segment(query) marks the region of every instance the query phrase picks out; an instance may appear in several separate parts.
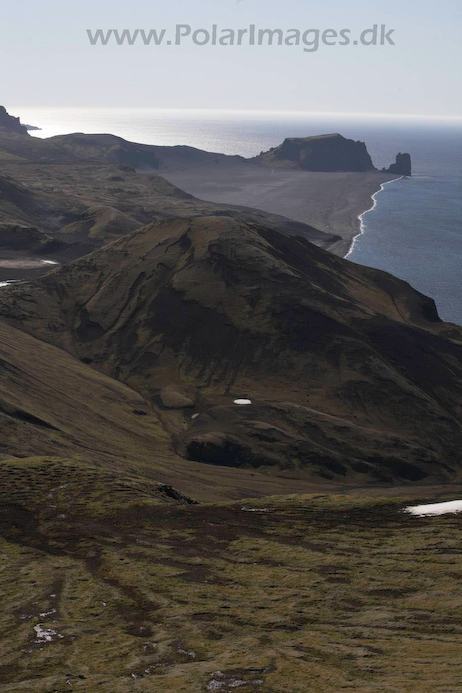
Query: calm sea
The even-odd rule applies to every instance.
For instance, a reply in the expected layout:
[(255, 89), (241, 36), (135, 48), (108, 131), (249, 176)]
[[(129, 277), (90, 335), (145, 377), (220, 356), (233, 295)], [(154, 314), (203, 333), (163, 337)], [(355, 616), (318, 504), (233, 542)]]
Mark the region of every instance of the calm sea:
[(36, 135), (43, 137), (72, 132), (111, 133), (136, 142), (163, 145), (185, 144), (206, 150), (249, 157), (278, 144), (287, 136), (304, 136), (337, 131), (345, 136), (366, 141), (376, 167), (388, 166), (399, 151), (410, 152), (413, 158), (414, 178), (391, 183), (378, 195), (375, 208), (363, 216), (363, 233), (356, 241), (348, 260), (383, 269), (407, 281), (418, 290), (434, 298), (442, 319), (462, 324), (462, 121), (437, 121), (370, 117), (326, 116), (301, 114), (194, 111), (150, 109), (36, 109), (20, 107), (9, 111), (21, 116), (22, 121), (44, 128)]

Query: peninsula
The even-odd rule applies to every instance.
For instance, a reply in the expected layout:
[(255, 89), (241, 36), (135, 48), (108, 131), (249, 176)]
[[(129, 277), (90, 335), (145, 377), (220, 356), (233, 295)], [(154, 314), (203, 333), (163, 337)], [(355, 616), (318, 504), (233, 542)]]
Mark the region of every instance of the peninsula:
[[(373, 196), (383, 184), (404, 175), (398, 170), (376, 171), (364, 143), (346, 139), (338, 134), (286, 140), (281, 146), (250, 160), (183, 146), (168, 147), (133, 143), (116, 136), (103, 134), (90, 135), (79, 133), (43, 139), (29, 136), (16, 119), (7, 116), (0, 125), (0, 159), (4, 176), (3, 186), (20, 186), (23, 194), (32, 194), (37, 201), (45, 195), (45, 207), (50, 210), (47, 221), (37, 219), (38, 208), (31, 214), (13, 215), (14, 222), (34, 226), (57, 239), (87, 244), (133, 230), (138, 225), (169, 214), (183, 214), (186, 208), (202, 213), (232, 211), (277, 225), (289, 232), (298, 233), (341, 257), (347, 255), (353, 239), (360, 231), (359, 216), (371, 206)], [(130, 179), (130, 193), (117, 179)], [(123, 175), (116, 171), (109, 172), (111, 167), (125, 167)], [(66, 254), (80, 252), (74, 245), (73, 251), (66, 247)], [(135, 177), (132, 172), (150, 174)], [(69, 182), (66, 186), (60, 185), (63, 178)], [(104, 198), (109, 204), (100, 204)]]

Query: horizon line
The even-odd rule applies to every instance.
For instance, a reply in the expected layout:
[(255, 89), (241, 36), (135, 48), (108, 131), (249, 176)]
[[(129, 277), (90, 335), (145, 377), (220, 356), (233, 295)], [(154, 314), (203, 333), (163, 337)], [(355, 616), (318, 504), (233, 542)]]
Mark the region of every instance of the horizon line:
[(114, 110), (123, 111), (146, 110), (164, 112), (176, 112), (226, 114), (230, 113), (244, 115), (287, 115), (329, 117), (343, 117), (399, 119), (462, 121), (462, 115), (418, 114), (400, 113), (392, 113), (337, 111), (280, 110), (266, 109), (229, 109), (174, 107), (132, 106), (134, 107), (120, 106), (43, 106), (24, 105), (9, 107), (7, 111), (24, 109), (45, 110)]

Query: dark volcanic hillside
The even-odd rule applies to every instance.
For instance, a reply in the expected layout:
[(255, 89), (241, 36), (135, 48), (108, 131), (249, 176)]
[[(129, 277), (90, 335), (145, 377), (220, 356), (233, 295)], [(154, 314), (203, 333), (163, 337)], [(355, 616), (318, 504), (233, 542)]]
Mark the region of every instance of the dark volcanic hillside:
[[(379, 271), (355, 265), (328, 254), (300, 238), (287, 237), (271, 229), (225, 217), (168, 220), (144, 228), (33, 282), (10, 287), (3, 292), (2, 315), (14, 326), (62, 348), (110, 376), (122, 380), (152, 402), (179, 455), (213, 465), (256, 467), (278, 475), (336, 479), (347, 482), (435, 479), (446, 480), (459, 475), (457, 456), (462, 442), (461, 419), (462, 379), (460, 330), (440, 323), (432, 300), (417, 293), (405, 283)], [(234, 398), (251, 398), (252, 406), (233, 405)]]
[[(119, 481), (119, 491), (127, 482), (136, 484), (129, 495), (139, 498), (148, 495), (159, 482), (182, 487), (201, 501), (231, 499), (279, 492), (290, 493), (310, 490), (310, 485), (296, 480), (273, 478), (244, 470), (228, 469), (225, 474), (213, 475), (213, 470), (200, 463), (187, 461), (172, 450), (171, 437), (165, 430), (162, 421), (162, 412), (138, 393), (121, 383), (104, 375), (60, 349), (37, 339), (2, 322), (0, 328), (0, 474), (8, 474), (8, 461), (26, 465), (39, 463), (43, 483), (56, 481), (55, 486), (61, 486), (60, 473), (72, 477), (79, 469), (85, 476), (85, 468), (91, 486), (97, 479), (92, 470), (98, 469), (102, 485), (101, 496), (114, 492), (103, 488), (110, 477)], [(35, 496), (30, 483), (14, 476), (9, 480), (28, 497)], [(37, 487), (35, 502), (46, 509), (49, 503)], [(14, 497), (6, 490), (3, 478), (3, 490), (12, 502)], [(58, 459), (56, 471), (48, 472)]]

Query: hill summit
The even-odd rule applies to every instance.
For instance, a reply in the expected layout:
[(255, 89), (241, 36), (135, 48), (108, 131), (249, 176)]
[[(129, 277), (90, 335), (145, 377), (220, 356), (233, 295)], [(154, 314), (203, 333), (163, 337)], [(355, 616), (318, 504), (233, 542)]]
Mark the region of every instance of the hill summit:
[[(433, 301), (413, 290), (408, 284), (383, 272), (349, 263), (302, 239), (235, 218), (210, 216), (187, 219), (170, 219), (147, 226), (28, 284), (23, 283), (3, 289), (1, 314), (14, 326), (58, 347), (138, 391), (153, 404), (179, 456), (209, 465), (265, 469), (273, 475), (295, 474), (305, 478), (342, 479), (346, 483), (357, 483), (359, 478), (379, 481), (436, 479), (447, 480), (457, 475), (457, 452), (462, 442), (460, 399), (460, 330), (440, 322)], [(250, 406), (235, 404), (240, 399), (250, 400)]]

